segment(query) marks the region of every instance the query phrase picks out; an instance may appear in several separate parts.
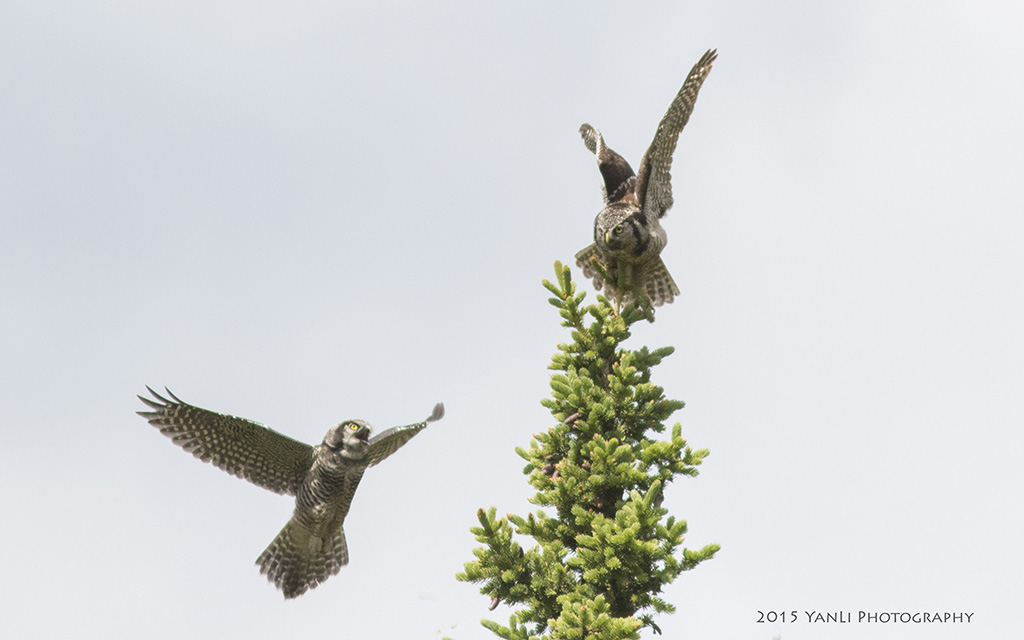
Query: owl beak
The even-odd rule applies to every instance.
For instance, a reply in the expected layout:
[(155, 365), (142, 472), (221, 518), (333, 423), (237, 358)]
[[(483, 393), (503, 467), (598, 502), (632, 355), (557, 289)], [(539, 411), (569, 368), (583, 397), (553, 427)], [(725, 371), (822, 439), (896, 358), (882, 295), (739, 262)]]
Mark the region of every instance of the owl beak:
[(359, 441), (365, 444), (367, 443), (370, 435), (370, 429), (366, 427), (363, 427), (357, 432), (356, 436)]
[(605, 239), (605, 245), (610, 244), (610, 232), (606, 232), (604, 239)]

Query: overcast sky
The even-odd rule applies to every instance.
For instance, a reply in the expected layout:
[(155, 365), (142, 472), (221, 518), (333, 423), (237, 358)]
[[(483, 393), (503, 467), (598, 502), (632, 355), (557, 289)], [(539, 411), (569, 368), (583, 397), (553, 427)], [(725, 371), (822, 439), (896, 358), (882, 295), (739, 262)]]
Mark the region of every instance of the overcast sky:
[[(676, 152), (665, 261), (682, 292), (650, 325), (638, 326), (629, 346), (676, 346), (653, 380), (688, 406), (675, 415), (691, 445), (712, 450), (699, 477), (671, 484), (664, 505), (690, 525), (687, 547), (722, 544), (718, 557), (681, 576), (664, 594), (680, 610), (658, 620), (668, 639), (994, 638), (1020, 635), (1023, 555), (1024, 277), (1024, 8), (1010, 1), (590, 2), (48, 2), (8, 0), (0, 5), (0, 493), (0, 595), (3, 635), (12, 638), (491, 638), (479, 619), (507, 621), (509, 612), (452, 577), (472, 555), (476, 508), (525, 513), (531, 493), (514, 450), (553, 422), (538, 400), (547, 395), (549, 355), (568, 337), (540, 282), (587, 244), (600, 202), (600, 177), (576, 130), (589, 121), (635, 166), (691, 66), (708, 47), (720, 52)], [(312, 444), (340, 419), (362, 417), (379, 429), (420, 420), (441, 400), (448, 415), (364, 477), (346, 525), (352, 563), (319, 589), (286, 603), (253, 563), (291, 514), (293, 503), (192, 459), (134, 414), (147, 383), (205, 408), (245, 416)], [(973, 612), (970, 625), (807, 624), (809, 611)], [(801, 611), (796, 623), (757, 624), (758, 611)]]

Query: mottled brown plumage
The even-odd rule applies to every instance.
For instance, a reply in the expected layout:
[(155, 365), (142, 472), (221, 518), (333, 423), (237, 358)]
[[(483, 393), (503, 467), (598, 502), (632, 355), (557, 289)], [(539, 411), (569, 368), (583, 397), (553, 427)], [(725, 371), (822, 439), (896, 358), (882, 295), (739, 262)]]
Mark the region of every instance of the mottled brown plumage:
[[(585, 277), (593, 278), (594, 286), (620, 303), (634, 302), (638, 293), (645, 295), (655, 307), (672, 301), (679, 290), (659, 255), (667, 242), (667, 235), (659, 221), (673, 205), (670, 173), (673, 153), (680, 133), (690, 117), (700, 88), (717, 56), (716, 50), (709, 50), (694, 66), (659, 125), (654, 138), (642, 160), (637, 175), (623, 157), (606, 146), (600, 132), (587, 123), (581, 126), (580, 133), (587, 148), (596, 155), (603, 182), (604, 207), (594, 220), (594, 243), (576, 254), (576, 262), (582, 269)], [(595, 261), (612, 281), (608, 283), (596, 266)]]
[(154, 398), (138, 397), (153, 410), (137, 412), (175, 443), (198, 458), (266, 489), (296, 497), (295, 511), (292, 518), (257, 560), (260, 570), (289, 598), (293, 598), (323, 582), (348, 562), (348, 552), (343, 525), (356, 490), (366, 468), (380, 463), (432, 422), (443, 418), (444, 408), (439, 402), (425, 422), (391, 428), (370, 439), (371, 426), (360, 420), (347, 420), (331, 428), (319, 446), (307, 445), (252, 421), (199, 408), (183, 402), (168, 390), (166, 398), (147, 387)]

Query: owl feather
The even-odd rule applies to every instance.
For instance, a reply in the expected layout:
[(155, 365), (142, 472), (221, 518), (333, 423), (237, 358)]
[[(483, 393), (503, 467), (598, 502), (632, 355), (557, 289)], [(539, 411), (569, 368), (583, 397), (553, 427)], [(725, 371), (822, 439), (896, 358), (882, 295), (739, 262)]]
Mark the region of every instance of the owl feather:
[(366, 469), (389, 457), (432, 422), (444, 416), (443, 404), (437, 404), (429, 417), (422, 422), (389, 429), (371, 438), (371, 426), (360, 420), (345, 420), (329, 430), (320, 445), (312, 446), (292, 439), (253, 421), (203, 409), (185, 403), (167, 389), (165, 398), (148, 387), (152, 398), (138, 396), (150, 410), (137, 412), (176, 444), (200, 459), (264, 488), (296, 497), (293, 516), (257, 559), (260, 570), (288, 598), (294, 598), (321, 584), (348, 562), (349, 555), (343, 526), (357, 488)]
[(679, 135), (689, 119), (699, 91), (717, 56), (716, 50), (708, 50), (694, 66), (659, 124), (653, 140), (641, 162), (639, 172), (635, 174), (627, 161), (607, 146), (601, 133), (589, 124), (583, 124), (579, 131), (588, 150), (595, 154), (602, 179), (602, 193), (605, 207), (598, 213), (594, 223), (594, 243), (576, 254), (576, 262), (598, 290), (603, 290), (619, 304), (644, 303), (637, 297), (645, 297), (654, 307), (671, 302), (680, 291), (659, 255), (667, 243), (667, 235), (659, 221), (672, 206), (671, 165)]

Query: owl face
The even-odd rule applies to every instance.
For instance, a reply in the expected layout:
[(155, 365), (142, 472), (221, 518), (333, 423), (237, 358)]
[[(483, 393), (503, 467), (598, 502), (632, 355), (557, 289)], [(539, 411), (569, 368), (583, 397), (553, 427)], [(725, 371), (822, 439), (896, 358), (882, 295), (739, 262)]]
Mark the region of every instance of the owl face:
[(622, 203), (612, 203), (600, 212), (595, 220), (594, 239), (601, 252), (618, 260), (633, 261), (642, 256), (648, 247), (650, 236), (646, 220), (634, 205)]
[(334, 452), (359, 453), (365, 450), (372, 429), (369, 424), (361, 420), (347, 420), (331, 428), (324, 437), (323, 445)]

